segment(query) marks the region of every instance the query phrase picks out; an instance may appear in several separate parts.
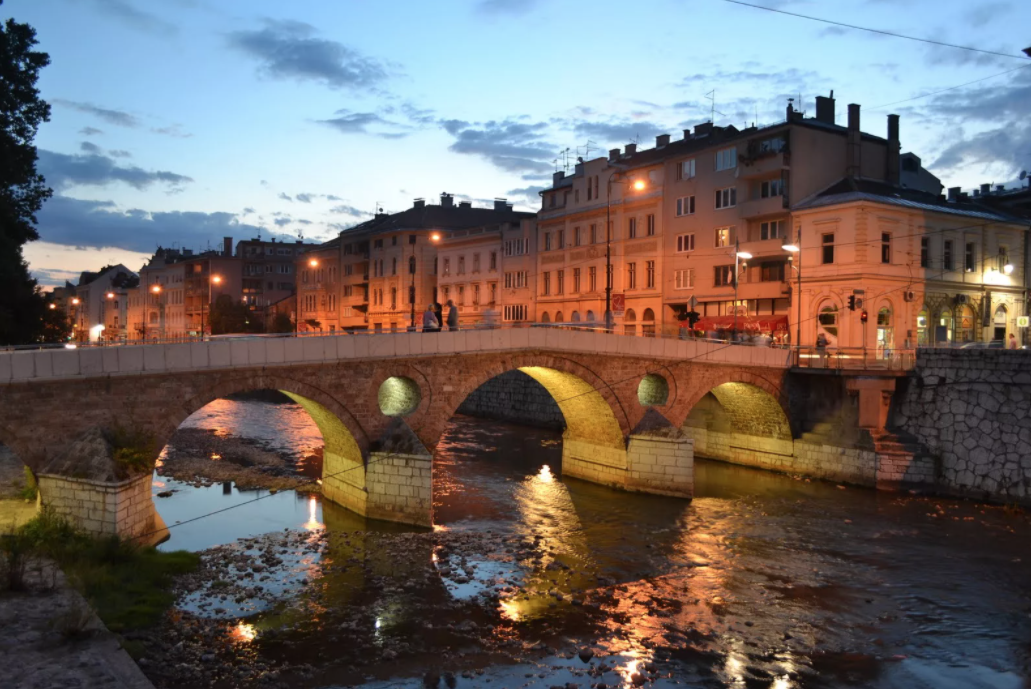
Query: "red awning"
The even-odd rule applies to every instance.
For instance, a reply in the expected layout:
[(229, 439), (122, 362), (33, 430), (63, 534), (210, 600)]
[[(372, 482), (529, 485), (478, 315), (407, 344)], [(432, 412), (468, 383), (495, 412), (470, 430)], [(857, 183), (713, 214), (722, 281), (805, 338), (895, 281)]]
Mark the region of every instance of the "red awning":
[[(788, 315), (767, 315), (765, 316), (736, 316), (737, 330), (765, 332), (788, 331)], [(724, 316), (702, 317), (696, 323), (694, 329), (705, 332), (711, 330), (726, 330), (733, 329), (735, 324), (735, 316), (731, 315)], [(688, 320), (680, 321), (681, 327), (689, 328)]]

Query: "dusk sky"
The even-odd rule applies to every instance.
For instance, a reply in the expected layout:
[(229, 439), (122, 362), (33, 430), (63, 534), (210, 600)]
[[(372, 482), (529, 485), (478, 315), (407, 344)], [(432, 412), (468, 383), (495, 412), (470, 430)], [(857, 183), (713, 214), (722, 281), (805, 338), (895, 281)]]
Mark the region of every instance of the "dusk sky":
[[(445, 190), (480, 206), (501, 195), (527, 211), (538, 208), (537, 190), (546, 185), (564, 148), (574, 160), (591, 140), (590, 157), (635, 139), (650, 149), (658, 132), (673, 134), (710, 118), (709, 92), (715, 89), (716, 124), (772, 124), (783, 119), (788, 97), (801, 97), (801, 109), (814, 114), (813, 97), (835, 91), (839, 124), (844, 122), (847, 103), (861, 103), (864, 131), (884, 136), (888, 112), (900, 113), (903, 150), (915, 152), (948, 187), (1013, 182), (1031, 163), (1031, 61), (959, 50), (863, 32), (716, 0), (438, 0), (434, 2), (165, 0), (6, 0), (0, 15), (31, 23), (51, 61), (39, 84), (53, 114), (37, 138), (41, 170), (55, 193), (38, 218), (42, 240), (24, 248), (34, 274), (45, 285), (62, 284), (82, 271), (119, 261), (136, 270), (158, 245), (204, 249), (226, 236), (324, 240), (371, 215), (378, 204), (388, 212), (405, 209), (420, 195), (434, 202)], [(780, 9), (1019, 56), (1030, 42), (1031, 8), (1027, 2), (931, 0), (755, 0)], [(898, 102), (976, 80), (968, 86), (907, 102)]]

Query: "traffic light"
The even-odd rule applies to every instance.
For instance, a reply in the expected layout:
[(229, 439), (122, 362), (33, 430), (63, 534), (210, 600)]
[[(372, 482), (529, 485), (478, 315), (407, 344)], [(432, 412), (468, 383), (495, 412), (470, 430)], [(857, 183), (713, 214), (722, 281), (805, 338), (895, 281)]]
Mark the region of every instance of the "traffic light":
[(861, 313), (860, 318), (861, 322), (865, 324), (868, 320), (868, 312), (864, 309)]
[(855, 311), (856, 305), (856, 299), (855, 295), (850, 295), (848, 298), (848, 307), (850, 311)]

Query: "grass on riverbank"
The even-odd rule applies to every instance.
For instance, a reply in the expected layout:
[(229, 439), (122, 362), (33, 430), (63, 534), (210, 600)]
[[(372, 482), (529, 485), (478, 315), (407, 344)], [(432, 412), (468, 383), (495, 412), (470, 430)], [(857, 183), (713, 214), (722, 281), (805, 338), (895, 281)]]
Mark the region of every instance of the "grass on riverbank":
[(0, 537), (0, 553), (7, 565), (0, 568), (0, 582), (6, 579), (7, 588), (25, 588), (28, 584), (24, 576), (30, 563), (50, 560), (56, 563), (65, 574), (68, 580), (90, 603), (108, 628), (116, 632), (153, 626), (174, 602), (174, 596), (170, 591), (174, 576), (194, 571), (200, 562), (199, 556), (185, 551), (161, 552), (152, 547), (142, 547), (115, 537), (93, 538), (75, 530), (63, 519), (44, 509), (38, 516), (10, 535)]

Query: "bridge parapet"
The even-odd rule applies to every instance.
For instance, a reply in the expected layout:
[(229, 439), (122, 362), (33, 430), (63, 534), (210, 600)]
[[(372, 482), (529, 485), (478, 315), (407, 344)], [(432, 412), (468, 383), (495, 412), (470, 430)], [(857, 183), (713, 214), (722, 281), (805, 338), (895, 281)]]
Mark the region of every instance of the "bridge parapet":
[(22, 382), (252, 367), (268, 367), (318, 363), (528, 350), (615, 355), (738, 366), (757, 366), (780, 369), (788, 368), (792, 364), (790, 350), (694, 340), (640, 337), (548, 328), (506, 328), (502, 329), (430, 333), (392, 333), (314, 337), (245, 338), (182, 343), (0, 352), (0, 385)]

